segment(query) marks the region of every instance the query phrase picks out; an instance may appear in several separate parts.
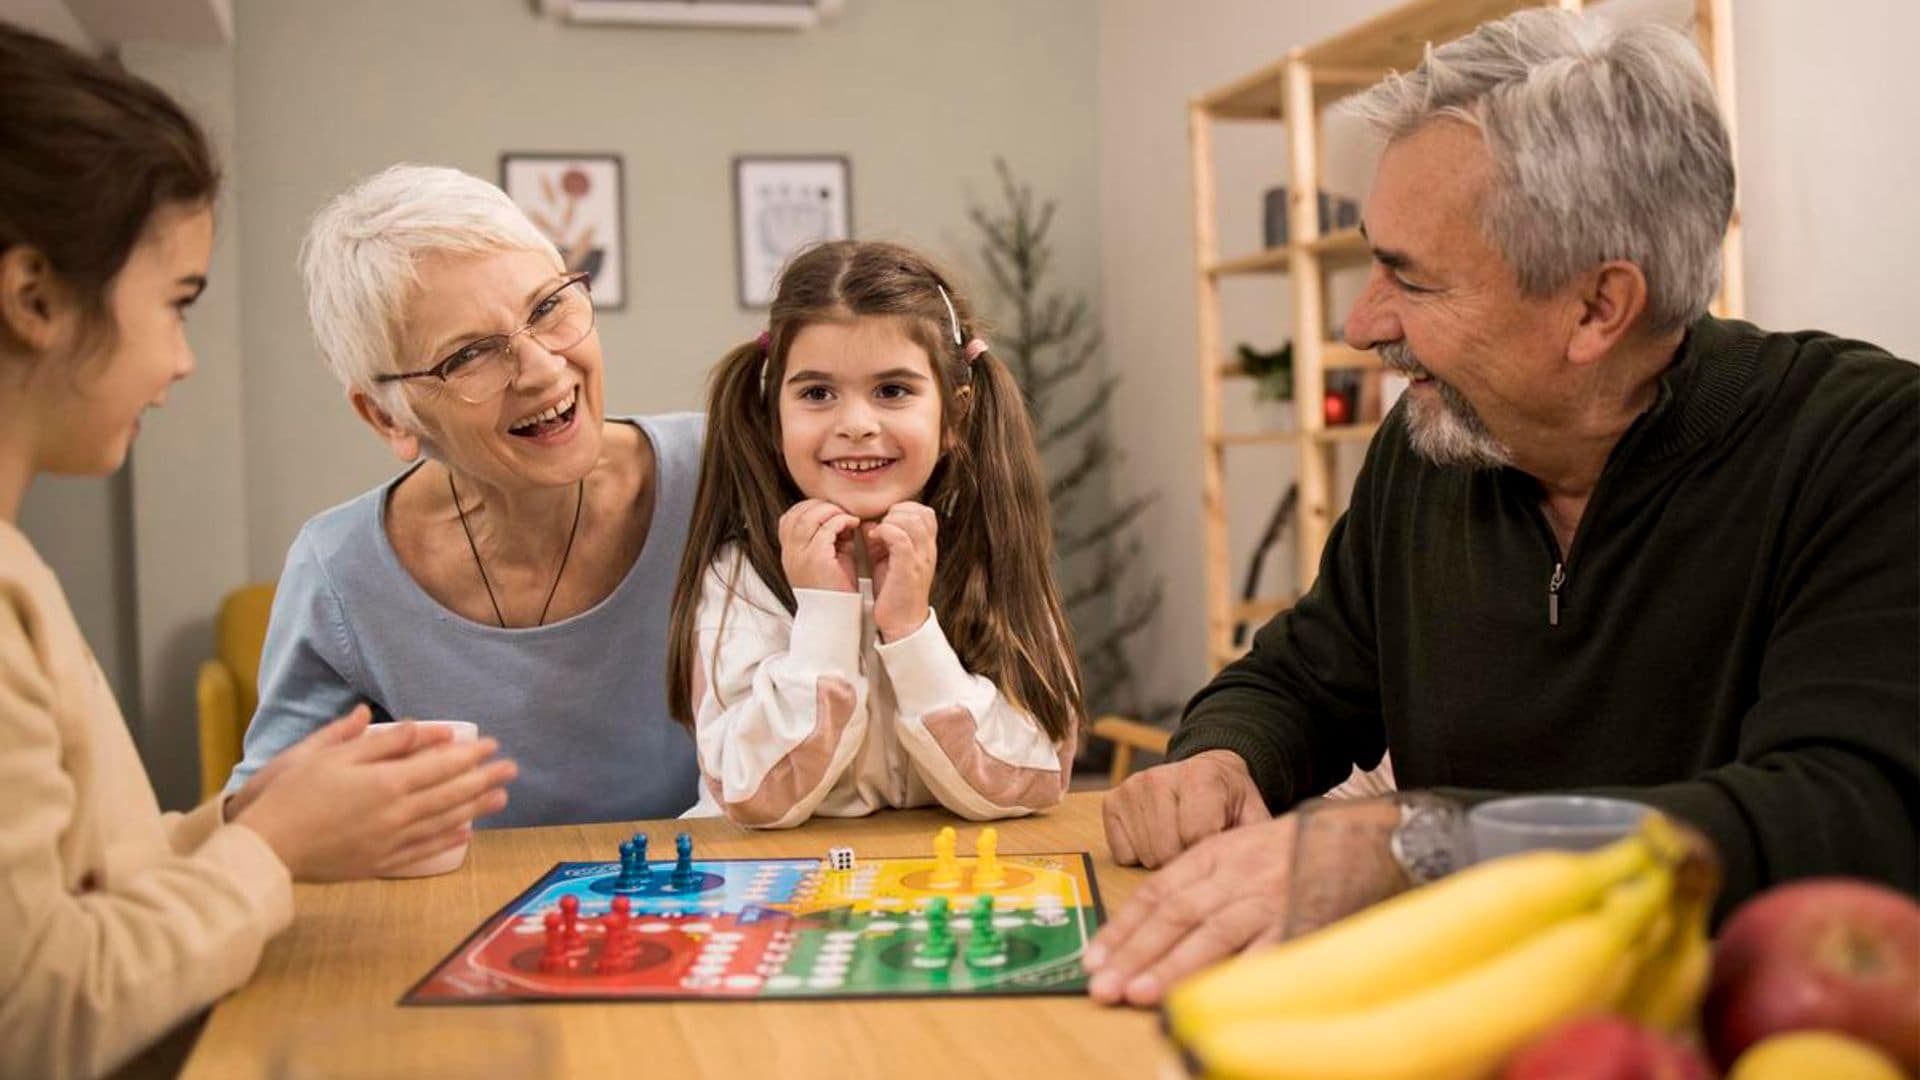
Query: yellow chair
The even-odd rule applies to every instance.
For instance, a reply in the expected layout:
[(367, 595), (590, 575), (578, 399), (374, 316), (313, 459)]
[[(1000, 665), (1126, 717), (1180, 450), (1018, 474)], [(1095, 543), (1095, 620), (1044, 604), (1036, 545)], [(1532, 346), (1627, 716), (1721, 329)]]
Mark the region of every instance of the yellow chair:
[(1108, 739), (1115, 743), (1111, 764), (1109, 783), (1116, 786), (1124, 780), (1131, 770), (1133, 754), (1137, 750), (1164, 756), (1170, 743), (1171, 732), (1134, 720), (1115, 715), (1104, 715), (1095, 720), (1091, 729), (1092, 735)]
[(276, 585), (269, 583), (244, 586), (231, 592), (224, 598), (215, 623), (215, 658), (203, 662), (199, 670), (196, 689), (199, 723), (199, 744), (203, 800), (221, 790), (241, 758), (243, 736), (258, 704), (258, 671)]

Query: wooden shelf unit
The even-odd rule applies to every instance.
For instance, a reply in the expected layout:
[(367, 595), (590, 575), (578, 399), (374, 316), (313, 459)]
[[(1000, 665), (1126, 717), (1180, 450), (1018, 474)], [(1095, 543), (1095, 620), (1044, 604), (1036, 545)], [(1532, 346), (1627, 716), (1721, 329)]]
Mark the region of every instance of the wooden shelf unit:
[[(1326, 339), (1326, 272), (1366, 265), (1371, 255), (1357, 228), (1321, 233), (1316, 196), (1323, 184), (1319, 117), (1325, 108), (1389, 74), (1417, 67), (1428, 43), (1444, 44), (1487, 22), (1535, 5), (1580, 10), (1577, 0), (1412, 0), (1313, 46), (1298, 49), (1189, 103), (1202, 424), (1202, 488), (1209, 663), (1217, 670), (1244, 650), (1232, 646), (1232, 627), (1242, 621), (1258, 623), (1293, 604), (1294, 596), (1272, 595), (1243, 602), (1234, 594), (1225, 485), (1227, 452), (1236, 447), (1291, 444), (1296, 448), (1299, 495), (1293, 522), (1297, 553), (1296, 579), (1303, 589), (1313, 581), (1333, 518), (1335, 457), (1339, 444), (1370, 440), (1378, 424), (1326, 425), (1323, 408), (1327, 371), (1378, 368), (1378, 358)], [(1223, 385), (1246, 374), (1225, 350), (1221, 314), (1221, 279), (1249, 275), (1285, 275), (1293, 303), (1294, 432), (1229, 432), (1222, 428)], [(1286, 245), (1223, 258), (1219, 241), (1213, 143), (1214, 124), (1224, 121), (1285, 122), (1288, 117), (1311, 117), (1311, 122), (1285, 123), (1289, 166)], [(1734, 131), (1731, 0), (1695, 0), (1695, 26), (1731, 139)], [(1714, 313), (1734, 316), (1744, 310), (1738, 206), (1723, 246), (1723, 286)]]

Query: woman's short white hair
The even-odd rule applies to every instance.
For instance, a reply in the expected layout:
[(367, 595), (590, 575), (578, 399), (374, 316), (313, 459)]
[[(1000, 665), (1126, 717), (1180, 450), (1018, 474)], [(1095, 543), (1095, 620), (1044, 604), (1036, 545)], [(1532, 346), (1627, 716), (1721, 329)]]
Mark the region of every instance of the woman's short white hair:
[(346, 388), (365, 392), (391, 416), (411, 426), (416, 417), (399, 385), (376, 383), (374, 376), (399, 370), (399, 342), (406, 309), (418, 290), (417, 264), (435, 253), (481, 254), (524, 250), (548, 255), (557, 269), (564, 264), (556, 247), (496, 185), (456, 169), (400, 163), (367, 178), (329, 201), (314, 217), (300, 252), (311, 324), (324, 361)]
[(1733, 206), (1735, 179), (1728, 138), (1704, 62), (1692, 42), (1675, 29), (1646, 22), (1615, 26), (1603, 17), (1542, 8), (1520, 11), (1428, 53), (1414, 72), (1391, 76), (1355, 99), (1352, 108), (1391, 142), (1441, 117), (1457, 118), (1479, 129), (1495, 165), (1494, 188), (1482, 207), (1482, 229), (1515, 270), (1524, 293), (1548, 293), (1605, 261), (1621, 259), (1638, 264), (1648, 282), (1647, 326), (1658, 333), (1679, 329), (1707, 310), (1720, 282), (1720, 248)]

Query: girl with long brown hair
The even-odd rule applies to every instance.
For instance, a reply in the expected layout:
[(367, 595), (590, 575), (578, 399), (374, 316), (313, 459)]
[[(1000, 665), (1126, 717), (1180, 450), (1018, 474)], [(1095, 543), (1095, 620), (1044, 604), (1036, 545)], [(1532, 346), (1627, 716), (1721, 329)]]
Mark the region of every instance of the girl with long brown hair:
[(1052, 806), (1064, 795), (1083, 706), (1071, 636), (1055, 587), (1046, 489), (1018, 385), (979, 337), (967, 302), (928, 259), (894, 244), (837, 242), (804, 251), (783, 272), (765, 333), (727, 354), (712, 377), (705, 458), (671, 616), (669, 706), (695, 736), (707, 799), (736, 822), (786, 828), (814, 816), (857, 816), (883, 808), (940, 804), (971, 820), (1016, 816)]

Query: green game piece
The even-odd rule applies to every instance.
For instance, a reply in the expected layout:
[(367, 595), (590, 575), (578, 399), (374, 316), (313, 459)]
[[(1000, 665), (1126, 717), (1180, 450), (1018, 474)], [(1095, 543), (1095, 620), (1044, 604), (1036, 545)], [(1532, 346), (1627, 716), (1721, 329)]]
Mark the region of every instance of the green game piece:
[(949, 900), (945, 897), (934, 897), (929, 904), (927, 914), (929, 929), (928, 943), (935, 948), (944, 948), (950, 950), (955, 944), (950, 925)]
[(977, 966), (999, 966), (1006, 963), (1007, 957), (1004, 940), (994, 925), (994, 897), (990, 894), (981, 894), (971, 911), (972, 933), (966, 955), (967, 963)]
[(928, 924), (928, 936), (918, 947), (913, 962), (917, 968), (945, 967), (954, 957), (957, 947), (949, 925), (949, 908), (947, 897), (934, 897), (929, 902), (926, 913)]

